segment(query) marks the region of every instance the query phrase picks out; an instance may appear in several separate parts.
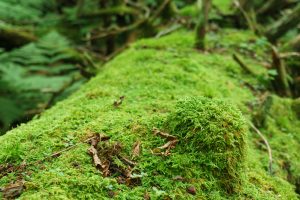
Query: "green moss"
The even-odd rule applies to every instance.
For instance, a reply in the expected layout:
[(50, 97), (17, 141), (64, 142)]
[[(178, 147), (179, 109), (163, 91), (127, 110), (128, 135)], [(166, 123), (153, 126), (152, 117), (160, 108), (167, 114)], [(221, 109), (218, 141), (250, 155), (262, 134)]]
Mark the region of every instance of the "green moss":
[[(106, 65), (97, 76), (69, 98), (61, 102), (32, 121), (17, 128), (0, 137), (0, 163), (20, 164), (24, 161), (29, 164), (61, 150), (74, 143), (79, 145), (56, 158), (43, 162), (39, 165), (30, 165), (23, 174), (26, 181), (26, 189), (19, 199), (107, 199), (112, 190), (115, 194), (115, 199), (143, 199), (146, 192), (153, 199), (171, 198), (176, 199), (297, 199), (293, 186), (287, 182), (283, 176), (275, 177), (268, 175), (265, 162), (267, 156), (252, 143), (253, 137), (246, 137), (250, 147), (244, 158), (244, 138), (243, 119), (236, 107), (247, 117), (250, 111), (247, 106), (257, 99), (245, 84), (245, 80), (254, 85), (260, 84), (255, 77), (245, 74), (232, 59), (230, 54), (218, 53), (201, 54), (193, 49), (194, 37), (193, 33), (181, 31), (159, 39), (141, 40)], [(142, 143), (141, 155), (137, 160), (136, 173), (141, 176), (141, 185), (130, 187), (117, 183), (115, 177), (102, 177), (101, 173), (94, 167), (91, 158), (87, 153), (89, 145), (81, 142), (89, 136), (93, 132), (100, 132), (110, 136), (112, 142), (121, 142), (123, 146), (122, 154), (129, 157), (134, 143), (138, 140)], [(153, 155), (150, 150), (163, 145), (167, 142), (151, 133), (153, 127), (165, 128), (180, 137), (183, 142), (171, 150), (171, 155), (166, 157)], [(186, 132), (170, 123), (170, 119), (176, 116), (182, 106), (182, 113), (189, 117), (195, 117), (189, 110), (195, 108), (202, 115), (194, 125), (201, 124), (204, 128), (203, 135), (197, 130), (195, 135), (191, 135), (192, 129), (179, 118), (176, 122), (187, 128)], [(221, 172), (232, 181), (230, 188), (240, 185), (238, 192), (229, 195), (225, 186), (226, 182), (220, 174)], [(0, 179), (0, 188), (17, 179), (19, 174), (13, 173)], [(197, 192), (195, 196), (187, 193), (185, 188), (191, 185), (195, 186)], [(117, 108), (112, 105), (121, 96), (125, 96), (123, 103)], [(203, 163), (201, 152), (205, 155), (212, 155), (211, 159), (205, 158), (209, 163)], [(179, 99), (203, 96), (190, 101), (184, 100), (177, 104)], [(195, 144), (199, 141), (205, 141), (208, 149)], [(176, 176), (182, 176), (185, 181), (172, 180)], [(216, 139), (220, 143), (213, 143), (210, 136)], [(285, 119), (278, 118), (278, 122), (285, 123)], [(229, 140), (224, 140), (219, 129)], [(199, 102), (189, 106), (188, 101)], [(241, 166), (245, 158), (245, 169)], [(207, 110), (202, 109), (199, 105), (203, 105)], [(220, 159), (216, 160), (219, 151)], [(217, 124), (223, 120), (225, 124)], [(214, 118), (214, 112), (219, 113)], [(212, 149), (217, 146), (221, 149)], [(220, 40), (222, 46), (226, 45)], [(191, 143), (185, 144), (189, 139)], [(198, 148), (191, 149), (194, 145)]]
[(222, 187), (226, 189), (229, 193), (240, 190), (241, 185), (240, 172), (243, 165), (245, 153), (245, 138), (246, 132), (245, 125), (245, 121), (239, 111), (221, 100), (214, 100), (207, 98), (189, 98), (179, 101), (174, 111), (170, 115), (166, 123), (166, 129), (179, 138), (180, 142), (180, 153), (194, 153), (197, 160), (197, 165), (206, 171), (206, 175), (211, 174), (220, 180)]
[(296, 114), (299, 120), (300, 118), (300, 98), (295, 100), (294, 100), (292, 104), (292, 108), (293, 110)]
[[(271, 96), (272, 102), (269, 108), (266, 112), (264, 125), (262, 127), (262, 132), (268, 137), (270, 145), (273, 150), (274, 165), (274, 173), (278, 176), (283, 178), (295, 185), (295, 189), (299, 194), (300, 190), (300, 158), (299, 154), (300, 134), (300, 122), (298, 116), (298, 112), (299, 100), (284, 99), (276, 96)], [(262, 158), (263, 161), (267, 158)]]

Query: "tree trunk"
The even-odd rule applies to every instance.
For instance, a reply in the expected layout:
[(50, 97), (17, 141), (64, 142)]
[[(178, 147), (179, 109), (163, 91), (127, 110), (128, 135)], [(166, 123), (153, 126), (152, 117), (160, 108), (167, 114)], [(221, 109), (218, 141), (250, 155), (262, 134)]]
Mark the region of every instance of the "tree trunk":
[(207, 27), (209, 18), (209, 13), (211, 6), (211, 0), (198, 0), (199, 12), (200, 12), (199, 14), (198, 23), (196, 29), (196, 48), (200, 50), (205, 50), (205, 36), (207, 31)]
[(288, 77), (283, 59), (280, 58), (280, 55), (276, 47), (274, 46), (273, 45), (272, 50), (273, 68), (277, 71), (277, 75), (274, 80), (273, 83), (274, 86), (276, 91), (282, 96), (290, 97), (292, 96), (291, 93), (290, 87), (288, 81)]

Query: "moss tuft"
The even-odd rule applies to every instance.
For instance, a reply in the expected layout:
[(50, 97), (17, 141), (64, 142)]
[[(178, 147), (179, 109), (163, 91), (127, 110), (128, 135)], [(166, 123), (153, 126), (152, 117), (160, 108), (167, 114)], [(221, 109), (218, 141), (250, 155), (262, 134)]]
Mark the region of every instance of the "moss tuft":
[(241, 180), (239, 174), (244, 162), (245, 152), (245, 138), (246, 136), (245, 121), (240, 111), (221, 100), (216, 100), (204, 97), (193, 97), (184, 99), (178, 102), (174, 112), (170, 114), (165, 125), (169, 131), (180, 139), (180, 153), (196, 153), (199, 165), (203, 170), (207, 171), (206, 175), (211, 175), (220, 180), (221, 185), (230, 193), (238, 191), (241, 185)]

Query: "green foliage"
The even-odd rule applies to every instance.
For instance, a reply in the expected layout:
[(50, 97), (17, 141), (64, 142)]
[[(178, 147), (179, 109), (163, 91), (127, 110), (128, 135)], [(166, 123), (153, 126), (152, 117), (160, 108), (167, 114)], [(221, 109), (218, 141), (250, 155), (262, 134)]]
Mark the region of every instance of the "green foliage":
[(214, 100), (207, 98), (188, 98), (178, 102), (174, 112), (170, 114), (166, 123), (166, 129), (172, 134), (179, 137), (180, 143), (180, 148), (179, 152), (183, 154), (188, 153), (193, 153), (197, 159), (197, 165), (206, 171), (206, 175), (212, 174), (219, 179), (223, 187), (230, 193), (239, 190), (241, 186), (240, 171), (243, 165), (245, 153), (245, 138), (246, 134), (245, 125), (245, 121), (239, 111), (223, 101), (219, 100)]
[(41, 17), (54, 8), (54, 1), (52, 0), (44, 1), (46, 0), (28, 0), (24, 1), (16, 0), (1, 0), (0, 3), (0, 19), (7, 22), (15, 24), (32, 24), (41, 22)]
[[(72, 56), (69, 52), (71, 45), (67, 39), (55, 32), (51, 32), (35, 43), (32, 43), (10, 52), (0, 54), (1, 63), (0, 70), (0, 95), (1, 93), (0, 116), (1, 127), (4, 131), (14, 123), (39, 112), (49, 106), (48, 103), (55, 103), (52, 99), (57, 92), (60, 95), (61, 88), (66, 87), (71, 87), (74, 80), (82, 79), (76, 66), (72, 63), (68, 61)], [(77, 85), (73, 90), (80, 85)]]

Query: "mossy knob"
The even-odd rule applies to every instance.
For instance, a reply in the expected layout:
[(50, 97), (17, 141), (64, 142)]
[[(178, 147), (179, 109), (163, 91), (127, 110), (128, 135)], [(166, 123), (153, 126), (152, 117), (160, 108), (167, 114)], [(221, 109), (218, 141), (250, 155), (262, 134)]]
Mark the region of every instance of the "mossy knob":
[(178, 150), (182, 153), (191, 153), (196, 154), (199, 159), (196, 164), (199, 164), (199, 170), (205, 170), (206, 177), (213, 177), (219, 179), (221, 184), (227, 192), (231, 193), (237, 191), (240, 187), (241, 183), (240, 172), (243, 167), (246, 147), (245, 143), (246, 131), (244, 118), (239, 110), (232, 105), (224, 101), (203, 97), (191, 97), (180, 100), (177, 104), (174, 111), (170, 114), (165, 123), (165, 129), (178, 138), (180, 142), (178, 144)]

